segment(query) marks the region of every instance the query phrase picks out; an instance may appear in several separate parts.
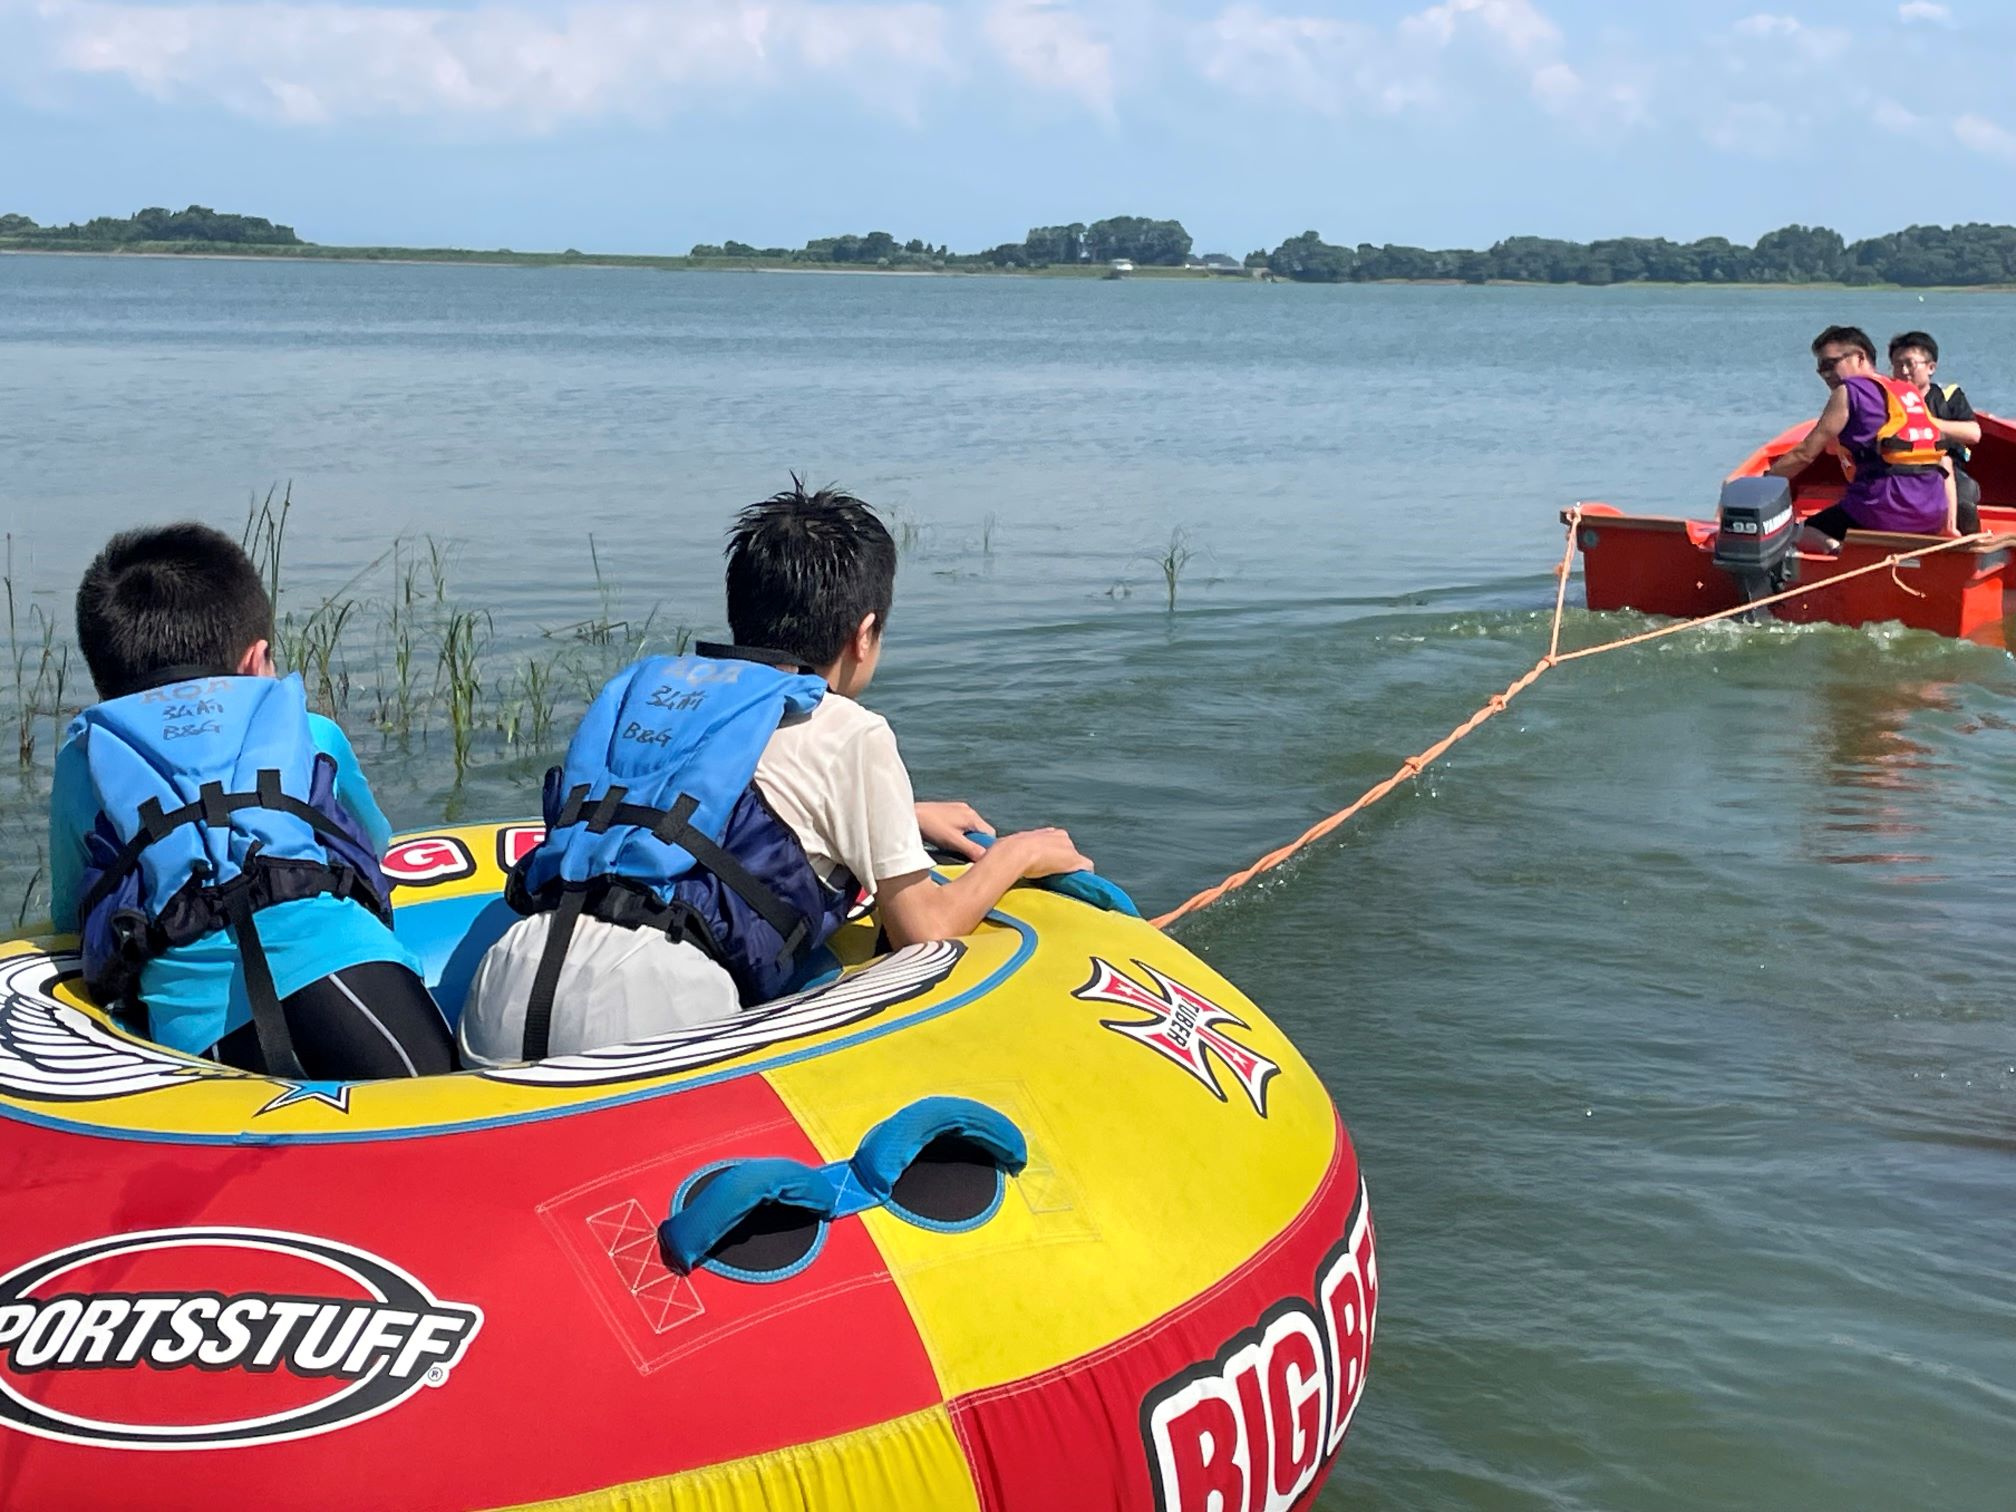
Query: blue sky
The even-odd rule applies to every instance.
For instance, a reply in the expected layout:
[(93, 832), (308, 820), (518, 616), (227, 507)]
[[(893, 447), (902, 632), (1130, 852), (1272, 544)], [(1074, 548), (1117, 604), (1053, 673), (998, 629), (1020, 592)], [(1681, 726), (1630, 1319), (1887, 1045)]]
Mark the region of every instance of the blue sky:
[(1332, 240), (1482, 246), (1505, 234), (1753, 236), (1788, 221), (1823, 222), (1855, 237), (1915, 222), (2016, 221), (2016, 6), (1985, 0), (1627, 6), (1584, 0), (1450, 0), (1360, 4), (1278, 0), (438, 0), (425, 6), (380, 0), (0, 0), (0, 205), (46, 222), (192, 202), (275, 217), (316, 241), (663, 252), (732, 236), (767, 244), (877, 228), (976, 250), (1046, 223), (1125, 213), (1180, 217), (1204, 249), (1241, 253), (1313, 227)]

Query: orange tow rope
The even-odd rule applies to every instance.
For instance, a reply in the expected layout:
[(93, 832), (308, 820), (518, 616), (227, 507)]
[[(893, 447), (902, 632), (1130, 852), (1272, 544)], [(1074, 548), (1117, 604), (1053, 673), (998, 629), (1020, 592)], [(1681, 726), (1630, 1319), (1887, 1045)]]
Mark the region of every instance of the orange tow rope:
[(1722, 611), (1565, 653), (1559, 650), (1566, 591), (1581, 515), (1579, 508), (1566, 513), (1567, 538), (1561, 560), (1554, 570), (1558, 581), (1547, 654), (1438, 741), (1402, 762), (1394, 773), (1293, 840), (1150, 921), (1161, 929), (1215, 902), (1296, 855), (1419, 774), (1555, 666), (1675, 635), (1882, 570), (1893, 571), (1903, 562), (1987, 540), (1995, 533), (1983, 531), (1884, 557), (1878, 561)]

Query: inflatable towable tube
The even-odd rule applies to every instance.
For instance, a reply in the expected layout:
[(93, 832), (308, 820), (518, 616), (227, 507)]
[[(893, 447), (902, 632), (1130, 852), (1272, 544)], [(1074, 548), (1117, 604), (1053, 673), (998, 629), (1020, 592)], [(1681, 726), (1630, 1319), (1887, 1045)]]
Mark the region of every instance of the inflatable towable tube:
[[(1365, 1384), (1379, 1288), (1371, 1220), (1352, 1147), (1321, 1083), (1277, 1028), (1201, 961), (1141, 921), (1020, 887), (972, 938), (870, 958), (873, 928), (850, 924), (834, 941), (845, 975), (722, 1024), (528, 1066), (408, 1082), (276, 1082), (192, 1060), (121, 1033), (78, 995), (67, 941), (0, 944), (0, 1500), (10, 1509), (406, 1508), (741, 1509), (1270, 1509), (1308, 1506), (1342, 1442)], [(480, 826), (403, 839), (392, 854), (400, 933), (424, 952), (447, 1006), (503, 924), (500, 870), (537, 838), (537, 828)]]

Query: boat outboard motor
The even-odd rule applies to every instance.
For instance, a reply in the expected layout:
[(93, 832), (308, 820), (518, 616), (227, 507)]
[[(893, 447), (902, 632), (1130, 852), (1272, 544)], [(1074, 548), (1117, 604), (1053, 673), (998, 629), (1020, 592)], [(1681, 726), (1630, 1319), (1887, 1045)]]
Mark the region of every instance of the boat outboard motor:
[(1799, 531), (1792, 502), (1790, 481), (1782, 476), (1730, 478), (1721, 489), (1712, 558), (1715, 565), (1734, 576), (1748, 604), (1790, 586), (1797, 578), (1797, 558), (1793, 548)]

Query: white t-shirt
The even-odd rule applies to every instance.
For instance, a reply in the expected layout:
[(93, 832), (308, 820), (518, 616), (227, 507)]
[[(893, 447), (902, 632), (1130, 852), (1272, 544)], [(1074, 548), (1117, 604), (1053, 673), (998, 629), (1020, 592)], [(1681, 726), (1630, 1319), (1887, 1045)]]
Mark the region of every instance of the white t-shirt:
[[(796, 835), (821, 878), (830, 882), (841, 868), (872, 893), (878, 883), (930, 867), (916, 820), (912, 787), (887, 720), (840, 695), (829, 693), (809, 716), (778, 728), (755, 768), (755, 783), (774, 811)], [(731, 1016), (742, 1008), (729, 974), (696, 947), (659, 933), (579, 919), (557, 983), (548, 1054), (576, 1053)], [(515, 922), (485, 955), (474, 974), (457, 1032), (465, 1061), (474, 1065), (506, 1064), (522, 1057), (524, 1012), (553, 916), (540, 914)]]
[(755, 783), (777, 814), (796, 835), (822, 878), (831, 881), (835, 869), (843, 867), (872, 894), (877, 883), (931, 867), (916, 820), (914, 792), (888, 721), (842, 695), (829, 693), (806, 718), (781, 726), (769, 742), (755, 770)]

